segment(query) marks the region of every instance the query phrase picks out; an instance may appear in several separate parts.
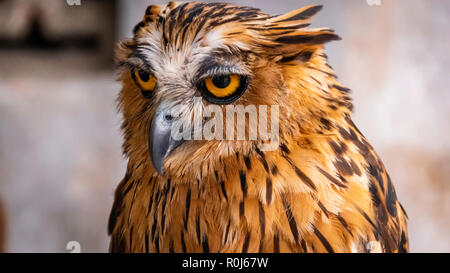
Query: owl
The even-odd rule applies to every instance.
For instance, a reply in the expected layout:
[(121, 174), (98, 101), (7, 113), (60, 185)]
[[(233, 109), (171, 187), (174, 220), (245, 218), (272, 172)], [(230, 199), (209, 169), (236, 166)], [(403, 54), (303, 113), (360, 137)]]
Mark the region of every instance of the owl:
[[(119, 79), (123, 86), (118, 99), (120, 111), (123, 115), (123, 151), (128, 163), (125, 176), (117, 188), (109, 222), (110, 252), (177, 253), (212, 252), (216, 253), (327, 252), (408, 252), (407, 215), (397, 198), (392, 182), (381, 160), (351, 119), (352, 107), (350, 89), (339, 83), (323, 49), (326, 43), (340, 38), (332, 29), (308, 27), (311, 18), (323, 7), (312, 5), (278, 16), (267, 15), (255, 8), (237, 6), (225, 3), (171, 2), (166, 5), (151, 5), (146, 9), (144, 17), (133, 30), (134, 37), (120, 42), (115, 50)], [(242, 123), (228, 122), (228, 108), (253, 109), (267, 109), (268, 127), (277, 124), (275, 148), (268, 149), (268, 139), (262, 136), (238, 138), (214, 138), (202, 136), (202, 127), (195, 126), (216, 120), (213, 132), (220, 132), (221, 128), (242, 129), (246, 137), (252, 129), (265, 127), (250, 120), (251, 111), (242, 113), (247, 119)], [(175, 123), (184, 125), (174, 130)], [(215, 112), (207, 115), (201, 111)], [(183, 138), (176, 138), (183, 131)]]

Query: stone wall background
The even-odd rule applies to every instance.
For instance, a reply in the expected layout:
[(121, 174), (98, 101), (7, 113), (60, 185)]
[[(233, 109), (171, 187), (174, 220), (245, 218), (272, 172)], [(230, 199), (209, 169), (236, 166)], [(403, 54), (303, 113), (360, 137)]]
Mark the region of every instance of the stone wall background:
[[(57, 0), (34, 1), (30, 0), (5, 0), (0, 2), (0, 195), (7, 218), (7, 233), (6, 250), (13, 252), (64, 252), (68, 241), (80, 241), (83, 252), (106, 252), (109, 240), (106, 234), (106, 225), (115, 187), (124, 174), (126, 163), (121, 154), (120, 116), (115, 109), (115, 99), (120, 87), (111, 68), (110, 50), (113, 46), (112, 33), (117, 39), (130, 36), (132, 27), (140, 20), (147, 5), (165, 1), (107, 1), (81, 0), (81, 6), (68, 6)], [(333, 28), (344, 40), (326, 45), (330, 60), (342, 83), (352, 88), (355, 107), (354, 120), (382, 157), (395, 184), (399, 198), (408, 212), (411, 250), (417, 252), (450, 252), (450, 143), (447, 139), (450, 131), (450, 77), (449, 30), (450, 2), (443, 0), (381, 0), (381, 6), (369, 6), (366, 0), (327, 0), (318, 1), (286, 0), (280, 1), (249, 0), (229, 2), (258, 7), (267, 13), (278, 14), (312, 3), (322, 3), (324, 7), (312, 26)], [(95, 48), (82, 48), (67, 46), (52, 48), (17, 47), (16, 42), (25, 37), (30, 26), (23, 22), (29, 11), (45, 14), (42, 28), (48, 37), (61, 37), (90, 35), (98, 38)], [(13, 8), (13, 3), (23, 5), (22, 10)]]

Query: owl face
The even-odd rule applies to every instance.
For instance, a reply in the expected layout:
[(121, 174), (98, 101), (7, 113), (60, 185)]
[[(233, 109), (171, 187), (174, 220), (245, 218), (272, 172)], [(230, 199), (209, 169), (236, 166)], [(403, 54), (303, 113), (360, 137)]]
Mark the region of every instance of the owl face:
[[(221, 111), (223, 119), (216, 124), (216, 130), (221, 122), (224, 129), (228, 106), (235, 106), (279, 106), (279, 135), (283, 138), (299, 129), (303, 120), (317, 110), (313, 106), (301, 105), (309, 97), (305, 90), (299, 91), (301, 83), (296, 82), (303, 66), (312, 62), (324, 42), (338, 38), (328, 29), (306, 30), (307, 21), (321, 7), (311, 6), (277, 17), (266, 15), (257, 9), (220, 3), (170, 3), (164, 6), (149, 5), (142, 21), (134, 29), (134, 38), (119, 43), (116, 56), (123, 88), (119, 98), (120, 108), (124, 116), (123, 130), (125, 139), (124, 150), (127, 155), (142, 158), (143, 163), (148, 163), (148, 150), (153, 168), (160, 173), (185, 171), (193, 167), (194, 162), (211, 163), (236, 152), (247, 153), (258, 148), (265, 141), (259, 137), (240, 140), (195, 138), (203, 128), (195, 125), (217, 118), (217, 111)], [(181, 124), (189, 128), (182, 139), (174, 137), (174, 124)], [(247, 133), (257, 125), (247, 121), (241, 125)], [(203, 115), (212, 105), (216, 115)], [(235, 132), (240, 124), (233, 125)]]

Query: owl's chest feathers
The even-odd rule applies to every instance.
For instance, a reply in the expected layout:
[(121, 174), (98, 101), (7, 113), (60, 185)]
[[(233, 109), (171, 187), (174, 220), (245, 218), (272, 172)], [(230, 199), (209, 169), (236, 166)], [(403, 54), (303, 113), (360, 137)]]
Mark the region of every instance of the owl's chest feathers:
[[(268, 155), (260, 153), (247, 157), (237, 156), (214, 170), (211, 175), (201, 181), (181, 182), (176, 177), (166, 178), (158, 176), (148, 179), (135, 180), (124, 198), (126, 213), (122, 214), (123, 235), (129, 250), (141, 252), (273, 252), (350, 251), (349, 247), (357, 228), (367, 228), (358, 217), (351, 217), (356, 208), (343, 206), (349, 200), (363, 203), (370, 199), (367, 195), (363, 186), (356, 184), (348, 185), (348, 181), (339, 181), (331, 176), (328, 169), (332, 161), (319, 156), (317, 151), (295, 150), (290, 146), (283, 145), (279, 152)], [(353, 199), (347, 195), (349, 186), (352, 192), (361, 196)]]

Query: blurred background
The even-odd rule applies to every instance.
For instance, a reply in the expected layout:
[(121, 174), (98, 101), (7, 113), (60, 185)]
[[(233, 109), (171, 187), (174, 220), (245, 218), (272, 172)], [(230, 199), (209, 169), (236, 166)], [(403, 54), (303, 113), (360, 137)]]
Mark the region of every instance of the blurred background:
[[(113, 48), (117, 40), (131, 36), (132, 27), (143, 17), (146, 6), (166, 1), (122, 0), (110, 1), (92, 0), (0, 0), (0, 252), (68, 252), (66, 246), (69, 241), (79, 241), (82, 252), (106, 252), (109, 244), (106, 226), (115, 188), (125, 173), (126, 163), (121, 153), (120, 115), (116, 111), (116, 97), (120, 89), (113, 70), (112, 59)], [(410, 247), (412, 252), (450, 252), (450, 246), (450, 125), (450, 52), (450, 2), (445, 0), (282, 0), (247, 0), (227, 2), (257, 7), (270, 14), (279, 14), (313, 3), (324, 4), (324, 9), (315, 19), (312, 26), (333, 28), (344, 40), (327, 44), (330, 63), (335, 69), (342, 83), (352, 88), (355, 107), (354, 120), (379, 153), (388, 169), (395, 184), (398, 196), (409, 214)]]

